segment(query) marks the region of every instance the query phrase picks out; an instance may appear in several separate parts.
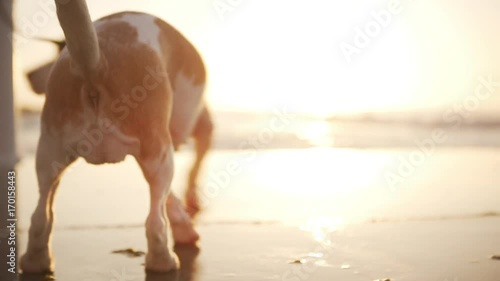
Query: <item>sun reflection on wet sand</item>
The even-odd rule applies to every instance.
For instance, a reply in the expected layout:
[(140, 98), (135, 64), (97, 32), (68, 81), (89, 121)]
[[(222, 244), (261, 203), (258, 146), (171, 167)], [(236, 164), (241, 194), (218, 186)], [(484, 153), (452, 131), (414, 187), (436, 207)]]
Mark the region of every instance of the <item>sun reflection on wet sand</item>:
[(310, 234), (313, 241), (317, 242), (318, 244), (315, 248), (306, 254), (290, 263), (293, 264), (299, 264), (309, 267), (308, 272), (310, 273), (322, 267), (335, 267), (329, 261), (333, 253), (336, 249), (335, 245), (332, 239), (332, 234), (345, 228), (346, 224), (344, 218), (327, 216), (319, 215), (321, 216), (310, 216), (299, 228), (300, 230)]
[(331, 234), (344, 228), (346, 224), (344, 219), (340, 217), (319, 216), (315, 216), (309, 218), (306, 223), (299, 228), (303, 231), (310, 232), (314, 240), (326, 246), (331, 246), (332, 242), (330, 238)]

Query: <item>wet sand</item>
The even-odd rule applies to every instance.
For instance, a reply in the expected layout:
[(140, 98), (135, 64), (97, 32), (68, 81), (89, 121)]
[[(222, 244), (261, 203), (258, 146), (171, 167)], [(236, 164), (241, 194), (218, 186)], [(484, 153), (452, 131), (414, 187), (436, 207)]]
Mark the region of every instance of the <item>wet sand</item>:
[[(500, 262), (490, 258), (495, 249), (500, 251), (500, 218), (484, 218), (480, 219), (433, 222), (419, 222), (375, 224), (352, 227), (327, 236), (327, 243), (316, 241), (312, 234), (293, 227), (268, 224), (203, 225), (199, 227), (202, 237), (198, 249), (193, 247), (175, 248), (182, 264), (179, 272), (166, 275), (145, 274), (142, 257), (133, 258), (112, 253), (113, 250), (131, 247), (145, 251), (144, 229), (140, 228), (116, 229), (62, 230), (56, 231), (54, 239), (54, 253), (56, 257), (56, 280), (109, 281), (164, 280), (326, 280), (368, 281), (386, 278), (393, 280), (446, 280), (450, 281), (467, 280), (497, 281), (500, 274)], [(26, 235), (20, 237), (25, 240)]]
[[(147, 186), (132, 159), (118, 165), (96, 167), (78, 162), (63, 179), (56, 202), (56, 228), (53, 240), (57, 280), (109, 281), (162, 280), (325, 280), (367, 281), (388, 278), (394, 281), (434, 280), (445, 281), (473, 280), (498, 281), (500, 262), (490, 257), (500, 254), (500, 218), (497, 213), (500, 186), (496, 168), (500, 155), (498, 150), (445, 150), (436, 154), (399, 188), (389, 188), (380, 174), (398, 164), (398, 158), (410, 151), (312, 149), (301, 150), (262, 151), (251, 161), (235, 151), (215, 151), (209, 158), (204, 176), (209, 184), (230, 160), (242, 161), (242, 173), (230, 177), (228, 183), (208, 198), (205, 212), (199, 217), (198, 228), (202, 238), (197, 248), (177, 248), (182, 270), (168, 275), (146, 274), (143, 266), (144, 256), (134, 257), (111, 252), (130, 248), (146, 252), (146, 242), (143, 224), (149, 207)], [(27, 157), (19, 166), (18, 179), (19, 187), (20, 253), (24, 252), (29, 218), (37, 200), (33, 158)], [(190, 160), (190, 153), (180, 153), (177, 158), (173, 190), (180, 195)], [(23, 276), (23, 280), (41, 280), (39, 276)], [(302, 168), (312, 166), (308, 173)], [(437, 166), (444, 174), (436, 173)]]

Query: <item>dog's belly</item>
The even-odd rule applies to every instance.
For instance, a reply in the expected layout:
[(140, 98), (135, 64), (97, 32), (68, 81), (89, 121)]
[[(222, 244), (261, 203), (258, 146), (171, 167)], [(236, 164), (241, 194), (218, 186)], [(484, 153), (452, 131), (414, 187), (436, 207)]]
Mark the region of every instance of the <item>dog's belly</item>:
[(127, 155), (131, 155), (138, 156), (140, 151), (140, 141), (138, 137), (126, 135), (116, 126), (112, 126), (106, 127), (101, 124), (99, 125), (93, 124), (87, 120), (92, 120), (92, 117), (88, 116), (89, 112), (87, 112), (87, 115), (83, 114), (79, 116), (83, 121), (81, 126), (73, 126), (68, 123), (64, 126), (62, 139), (67, 155), (73, 158), (82, 157), (89, 163), (93, 164), (116, 163), (123, 161)]
[(117, 163), (123, 161), (128, 153), (127, 152), (127, 148), (113, 141), (107, 141), (106, 143), (95, 147), (91, 153), (83, 157), (87, 163), (98, 165), (100, 164), (111, 163)]
[(128, 154), (134, 154), (137, 149), (133, 144), (124, 143), (114, 136), (112, 135), (107, 135), (99, 144), (95, 145), (91, 151), (87, 154), (82, 156), (85, 160), (87, 162), (91, 164), (117, 163), (123, 161)]

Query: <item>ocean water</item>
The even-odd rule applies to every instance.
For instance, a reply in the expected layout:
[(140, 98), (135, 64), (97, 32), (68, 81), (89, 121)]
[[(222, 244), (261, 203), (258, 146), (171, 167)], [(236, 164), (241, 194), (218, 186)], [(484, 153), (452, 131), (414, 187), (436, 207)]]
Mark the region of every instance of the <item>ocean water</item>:
[[(276, 115), (232, 114), (231, 120), (224, 114), (216, 115), (218, 127), (214, 149), (210, 152), (200, 178), (200, 192), (204, 210), (199, 219), (200, 223), (282, 223), (306, 227), (310, 224), (319, 224), (332, 229), (350, 224), (391, 221), (452, 219), (470, 217), (498, 216), (500, 212), (500, 148), (495, 145), (497, 131), (477, 128), (444, 132), (451, 142), (432, 142), (435, 129), (423, 128), (416, 130), (398, 124), (399, 129), (375, 128), (366, 123), (342, 127), (334, 122), (306, 118), (289, 122), (286, 128), (269, 125)], [(90, 165), (81, 160), (75, 163), (63, 177), (56, 202), (58, 211), (57, 228), (89, 228), (142, 226), (149, 206), (147, 185), (134, 159), (130, 156), (123, 163), (99, 166)], [(22, 122), (19, 141), (23, 156), (19, 168), (18, 179), (20, 187), (20, 227), (26, 229), (37, 199), (37, 189), (33, 155), (39, 128), (37, 116), (32, 114)], [(193, 155), (188, 145), (176, 155), (175, 177), (172, 186), (173, 192), (182, 196)]]
[[(289, 113), (285, 108), (268, 113), (232, 112), (218, 111), (213, 114), (216, 128), (214, 143), (214, 149), (236, 150), (247, 149), (256, 149), (260, 150), (290, 148), (334, 147), (347, 148), (413, 148), (433, 149), (439, 147), (500, 147), (500, 121), (490, 116), (483, 116), (479, 118), (465, 118), (458, 122), (444, 122), (440, 116), (420, 114), (410, 114), (396, 115), (392, 114), (344, 116), (325, 118), (314, 117), (306, 115)], [(20, 117), (18, 138), (19, 148), (22, 154), (30, 155), (35, 152), (39, 134), (40, 117), (38, 112), (25, 112)]]

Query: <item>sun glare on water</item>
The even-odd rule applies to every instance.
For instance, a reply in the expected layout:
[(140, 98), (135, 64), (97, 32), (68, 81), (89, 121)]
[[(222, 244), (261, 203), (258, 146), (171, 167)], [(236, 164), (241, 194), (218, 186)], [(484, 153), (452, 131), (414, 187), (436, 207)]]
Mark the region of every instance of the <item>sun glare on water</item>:
[(331, 246), (332, 242), (330, 238), (331, 234), (337, 231), (342, 230), (346, 223), (344, 219), (340, 217), (318, 216), (312, 216), (299, 228), (303, 231), (310, 232), (314, 240), (323, 245), (327, 246)]
[(303, 125), (299, 126), (298, 130), (297, 135), (300, 139), (308, 141), (310, 145), (317, 146), (330, 146), (334, 143), (333, 128), (331, 123), (321, 120), (317, 120), (319, 121), (314, 121), (308, 122)]

